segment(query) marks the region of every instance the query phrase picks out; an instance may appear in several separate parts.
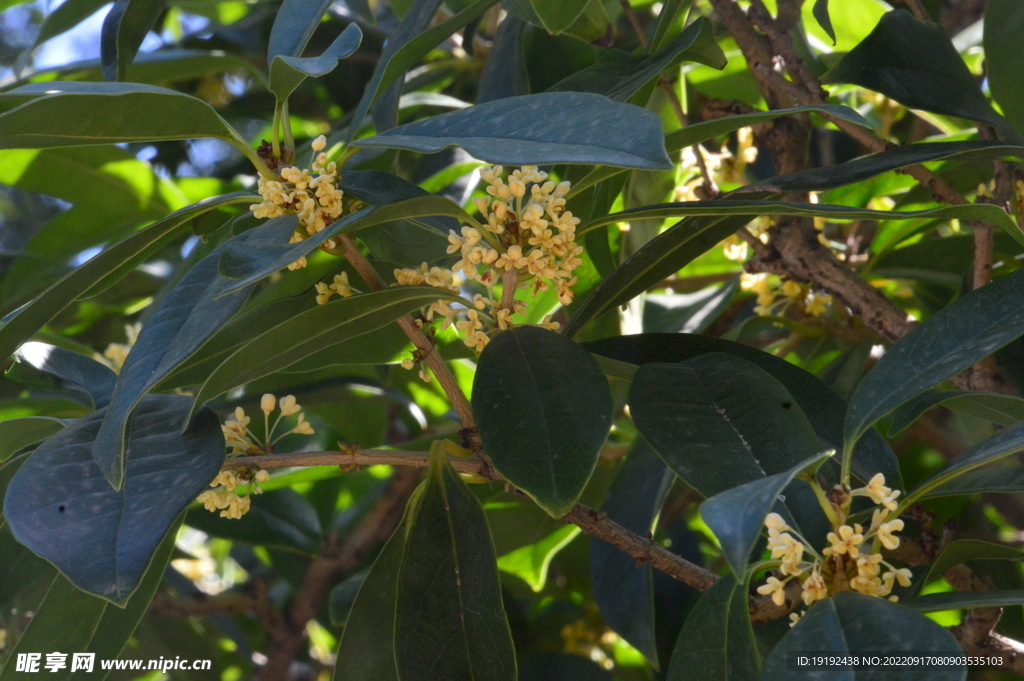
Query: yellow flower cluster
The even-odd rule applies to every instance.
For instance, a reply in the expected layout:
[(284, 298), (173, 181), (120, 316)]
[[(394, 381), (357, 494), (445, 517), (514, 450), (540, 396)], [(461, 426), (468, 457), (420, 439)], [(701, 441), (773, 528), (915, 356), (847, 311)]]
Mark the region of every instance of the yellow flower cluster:
[[(863, 594), (897, 600), (891, 592), (896, 583), (905, 587), (911, 585), (912, 572), (908, 569), (894, 567), (883, 559), (880, 548), (892, 550), (899, 546), (900, 538), (894, 534), (904, 528), (902, 519), (888, 519), (889, 513), (897, 509), (895, 501), (901, 492), (886, 487), (883, 473), (874, 476), (865, 487), (853, 490), (839, 487), (839, 501), (828, 501), (835, 519), (833, 531), (827, 534), (828, 545), (818, 554), (805, 539), (778, 514), (770, 513), (764, 522), (768, 532), (768, 548), (782, 578), (771, 576), (757, 589), (758, 593), (771, 596), (774, 603), (781, 606), (785, 601), (785, 589), (788, 582), (796, 577), (802, 584), (802, 600), (807, 606), (838, 591), (853, 590)], [(883, 508), (874, 509), (870, 526), (866, 529), (858, 523), (846, 524), (852, 497), (866, 496)], [(805, 552), (811, 554), (812, 561), (804, 561)], [(800, 619), (798, 615), (791, 618), (791, 626)]]
[[(277, 441), (290, 434), (310, 435), (315, 433), (293, 395), (288, 395), (278, 400), (273, 394), (264, 394), (260, 406), (264, 414), (264, 434), (261, 439), (249, 427), (251, 420), (242, 407), (236, 407), (232, 416), (222, 426), (226, 446), (231, 449), (227, 457), (255, 456), (272, 452)], [(268, 472), (249, 467), (235, 470), (229, 469), (222, 470), (210, 484), (213, 489), (205, 491), (196, 498), (211, 512), (220, 509), (222, 517), (237, 519), (242, 517), (249, 509), (250, 503), (248, 495), (239, 495), (236, 490), (241, 486), (269, 480)], [(282, 418), (297, 415), (296, 424), (293, 428), (273, 437)], [(270, 415), (278, 407), (280, 413), (271, 426)], [(262, 489), (257, 485), (249, 491), (256, 494), (262, 493)]]
[(142, 327), (141, 322), (129, 325), (125, 325), (125, 329), (127, 342), (125, 344), (115, 343), (109, 344), (102, 354), (94, 353), (93, 358), (109, 367), (117, 374), (123, 366), (128, 354), (136, 342)]
[[(758, 149), (754, 144), (752, 128), (746, 127), (737, 131), (735, 154), (729, 147), (730, 141), (726, 140), (717, 152), (710, 151), (702, 144), (701, 151), (706, 169), (714, 182), (719, 186), (744, 184), (748, 181), (745, 174), (746, 166), (756, 161)], [(681, 180), (674, 193), (674, 201), (688, 201), (704, 200), (713, 198), (701, 190), (704, 182), (694, 147), (686, 147), (681, 153), (679, 169)]]
[(782, 310), (775, 310), (777, 303), (783, 303), (778, 307), (785, 308), (794, 303), (807, 314), (816, 317), (825, 315), (832, 300), (830, 295), (811, 290), (808, 286), (792, 280), (776, 281), (769, 279), (768, 273), (744, 273), (740, 279), (741, 290), (751, 291), (757, 295), (757, 305), (754, 309), (755, 314), (762, 316), (773, 316)]
[[(309, 170), (291, 166), (280, 169), (281, 180), (273, 180), (260, 176), (258, 183), (258, 192), (264, 199), (262, 203), (250, 205), (250, 209), (257, 218), (272, 218), (291, 213), (297, 213), (300, 227), (291, 237), (290, 243), (295, 243), (321, 231), (343, 213), (343, 191), (337, 187), (338, 172), (336, 163), (329, 160), (323, 150), (326, 146), (326, 138), (322, 135), (313, 140), (311, 146), (316, 156)], [(288, 266), (293, 270), (305, 266), (305, 257)], [(332, 239), (324, 243), (327, 248), (333, 248), (337, 245)]]
[(315, 289), (317, 293), (316, 302), (320, 305), (326, 304), (335, 293), (343, 297), (349, 297), (359, 292), (350, 285), (347, 272), (342, 273), (334, 275), (332, 284), (328, 284), (321, 282), (315, 283)]

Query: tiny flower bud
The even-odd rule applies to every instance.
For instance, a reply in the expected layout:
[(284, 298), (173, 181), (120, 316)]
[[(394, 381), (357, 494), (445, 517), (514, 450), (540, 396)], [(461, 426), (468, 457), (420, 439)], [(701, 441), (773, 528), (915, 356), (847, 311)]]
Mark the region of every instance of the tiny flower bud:
[(276, 399), (274, 395), (269, 393), (263, 395), (261, 399), (261, 410), (266, 414), (268, 414), (274, 410), (276, 405)]

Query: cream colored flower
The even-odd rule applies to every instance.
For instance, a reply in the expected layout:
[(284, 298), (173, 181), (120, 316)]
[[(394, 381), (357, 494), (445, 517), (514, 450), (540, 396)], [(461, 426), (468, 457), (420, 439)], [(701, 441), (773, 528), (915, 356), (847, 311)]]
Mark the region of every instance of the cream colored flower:
[(778, 606), (784, 605), (785, 601), (785, 587), (786, 583), (773, 576), (768, 576), (766, 584), (762, 585), (757, 588), (758, 593), (765, 595), (771, 595), (772, 601)]
[(827, 594), (826, 585), (822, 576), (816, 567), (807, 579), (803, 582), (802, 589), (802, 598), (805, 604), (809, 606), (814, 602), (826, 598)]
[(895, 550), (900, 544), (900, 538), (893, 535), (893, 533), (904, 529), (904, 522), (898, 518), (886, 523), (882, 523), (879, 527), (877, 533), (878, 538), (886, 549), (891, 550)]
[(851, 558), (857, 558), (859, 554), (859, 546), (863, 541), (862, 529), (860, 525), (853, 526), (843, 525), (837, 528), (838, 535), (836, 532), (828, 533), (827, 538), (831, 545), (822, 551), (825, 556), (848, 554)]

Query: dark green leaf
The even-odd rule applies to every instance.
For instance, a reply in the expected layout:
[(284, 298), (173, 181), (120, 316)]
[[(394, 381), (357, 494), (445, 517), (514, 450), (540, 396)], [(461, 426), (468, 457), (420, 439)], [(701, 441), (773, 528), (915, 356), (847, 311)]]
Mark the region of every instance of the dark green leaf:
[(664, 150), (660, 119), (654, 113), (632, 105), (614, 102), (602, 96), (589, 93), (557, 93), (551, 92), (497, 100), (403, 125), (372, 137), (357, 140), (359, 146), (407, 149), (427, 153), (453, 146), (460, 146), (475, 157), (489, 162), (516, 165), (563, 163), (583, 164), (596, 163), (615, 166), (657, 169), (671, 168), (671, 162)]
[(41, 385), (74, 391), (82, 395), (98, 409), (107, 406), (117, 378), (116, 374), (105, 365), (91, 358), (61, 347), (37, 342), (23, 344), (14, 355), (14, 363), (5, 374), (8, 379), (23, 383)]
[(942, 576), (950, 568), (970, 560), (1020, 560), (1024, 559), (1024, 551), (1013, 547), (993, 543), (976, 539), (959, 539), (951, 542), (943, 549), (931, 566), (923, 582), (927, 583)]
[(589, 352), (559, 334), (533, 326), (522, 326), (499, 334), (488, 344), (480, 358), (473, 383), (472, 404), (481, 438), (494, 466), (504, 478), (524, 491), (552, 516), (561, 517), (575, 504), (591, 476), (611, 425), (613, 405), (607, 380)]
[(59, 5), (48, 14), (43, 22), (35, 39), (34, 46), (38, 46), (44, 42), (73, 28), (103, 7), (107, 2), (103, 0), (68, 0)]
[(719, 493), (703, 502), (700, 508), (701, 517), (712, 530), (720, 542), (723, 554), (735, 575), (742, 576), (746, 574), (750, 553), (762, 530), (764, 520), (778, 500), (783, 491), (797, 476), (811, 478), (810, 484), (819, 484), (813, 476), (823, 462), (835, 453), (830, 450), (811, 457), (785, 472), (749, 482)]
[(989, 0), (985, 6), (983, 42), (987, 80), (992, 95), (999, 104), (1003, 113), (1018, 131), (1024, 130), (1024, 91), (1019, 76), (1024, 68), (1024, 56), (1020, 49), (1019, 37), (1024, 29), (1024, 6), (1014, 0)]
[(558, 35), (570, 28), (579, 18), (590, 0), (561, 0), (557, 2), (548, 2), (544, 0), (529, 0), (542, 26), (552, 35)]
[(107, 81), (120, 81), (125, 80), (126, 73), (147, 33), (153, 29), (166, 4), (166, 0), (116, 0), (104, 20), (101, 32), (100, 52), (104, 76)]
[[(632, 365), (641, 365), (654, 362), (678, 362), (712, 352), (725, 352), (747, 360), (770, 374), (791, 393), (818, 435), (829, 447), (840, 450), (843, 442), (842, 421), (847, 409), (845, 401), (832, 389), (811, 373), (769, 353), (744, 345), (720, 339), (688, 334), (641, 334), (611, 338), (583, 344), (591, 352)], [(895, 488), (903, 488), (898, 460), (883, 438), (872, 428), (858, 443), (854, 455), (852, 470), (862, 481), (868, 481), (876, 472), (882, 472), (889, 484)]]
[(319, 57), (302, 58), (297, 56), (281, 55), (275, 56), (271, 64), (269, 88), (281, 102), (285, 100), (302, 82), (307, 77), (320, 77), (334, 70), (340, 60), (349, 56), (357, 50), (362, 40), (362, 33), (358, 25), (353, 23), (349, 25)]
[(424, 286), (401, 286), (335, 300), (298, 314), (253, 338), (223, 361), (206, 380), (196, 397), (196, 407), (230, 389), (287, 367), (300, 360), (357, 336), (374, 331), (409, 313), (440, 300), (458, 300), (458, 296), (445, 290)]
[(328, 598), (329, 616), (333, 625), (339, 627), (345, 626), (357, 595), (368, 575), (368, 571), (362, 571), (349, 577), (332, 589)]
[[(926, 594), (907, 601), (906, 606), (919, 612), (932, 612), (948, 610), (978, 608), (1001, 607), (1024, 605), (1024, 590), (989, 590), (985, 591), (957, 591)], [(920, 677), (924, 679), (937, 677)]]
[(477, 104), (504, 98), (528, 94), (529, 87), (522, 46), (522, 35), (525, 24), (520, 18), (510, 14), (499, 24), (480, 77), (477, 94)]
[(994, 126), (1010, 139), (1020, 139), (1003, 118), (992, 109), (960, 55), (940, 25), (918, 20), (902, 8), (885, 14), (873, 31), (821, 79), (825, 83), (852, 83), (883, 94), (910, 108), (966, 118)]
[(1024, 419), (1024, 400), (1010, 395), (966, 391), (928, 390), (908, 401), (894, 411), (888, 430), (889, 437), (893, 437), (909, 426), (928, 410), (939, 405), (943, 405), (954, 411), (963, 413), (1001, 425), (1008, 426)]
[(550, 653), (527, 659), (520, 665), (518, 681), (612, 681), (613, 677), (611, 673), (589, 659), (576, 654), (562, 653)]
[[(639, 565), (632, 556), (598, 539), (593, 539), (590, 550), (590, 575), (594, 599), (606, 623), (657, 667), (658, 659), (656, 643), (652, 569), (648, 564)], [(601, 509), (613, 521), (640, 536), (646, 536), (651, 530), (675, 476), (642, 438), (638, 438), (616, 478)]]
[(925, 390), (958, 373), (1007, 344), (1024, 333), (1024, 309), (1018, 303), (1024, 293), (1024, 271), (1018, 270), (964, 296), (941, 310), (914, 329), (885, 353), (879, 361), (861, 381), (851, 399), (845, 423), (845, 446), (848, 450), (863, 433), (879, 418)]
[(59, 431), (66, 425), (63, 420), (44, 416), (30, 416), (0, 421), (0, 462), (4, 461), (23, 448), (39, 442)]
[(223, 292), (229, 282), (218, 275), (217, 270), (221, 255), (231, 244), (244, 243), (262, 244), (287, 241), (293, 230), (294, 215), (269, 220), (259, 227), (241, 234), (220, 245), (191, 268), (166, 295), (148, 318), (120, 371), (103, 424), (97, 435), (93, 453), (105, 476), (115, 488), (120, 488), (123, 471), (125, 428), (131, 411), (139, 401), (158, 381), (195, 352), (238, 310), (250, 293), (252, 287), (236, 288), (229, 294)]
[[(827, 678), (845, 681), (862, 681), (893, 678), (888, 670), (877, 667), (853, 670), (848, 667), (837, 667), (828, 671), (794, 670), (789, 666), (791, 653), (820, 653), (834, 655), (875, 653), (890, 656), (911, 651), (915, 654), (962, 655), (962, 650), (951, 633), (934, 622), (906, 607), (883, 599), (848, 591), (813, 604), (775, 648), (765, 662), (763, 681), (780, 681), (807, 680)], [(961, 681), (966, 677), (963, 667), (917, 667), (900, 667), (898, 674), (899, 681)]]
[(1012, 493), (1024, 491), (1024, 466), (998, 466), (994, 467), (969, 471), (950, 480), (928, 491), (921, 498), (930, 498), (970, 494), (982, 492), (995, 493)]
[(224, 458), (223, 438), (216, 415), (204, 410), (195, 418), (187, 434), (181, 434), (192, 399), (175, 395), (146, 396), (132, 415), (122, 491), (112, 490), (92, 455), (93, 444), (105, 414), (105, 409), (85, 416), (48, 439), (18, 471), (9, 485), (3, 512), (17, 539), (54, 565), (79, 588), (123, 607), (137, 588), (155, 550), (178, 514), (203, 490), (219, 470)]
[(604, 95), (615, 101), (625, 102), (653, 78), (657, 78), (663, 71), (683, 61), (692, 61), (705, 64), (714, 68), (723, 68), (726, 62), (725, 56), (715, 40), (711, 22), (701, 16), (669, 43), (664, 49), (653, 55), (634, 55), (614, 49), (604, 52), (595, 64), (571, 75), (552, 86), (548, 91), (590, 92)]
[(815, 0), (812, 11), (814, 17), (817, 21), (819, 25), (832, 40), (834, 46), (836, 43), (836, 36), (829, 13), (828, 4), (829, 0)]
[(480, 681), (514, 681), (516, 677), (515, 651), (503, 606), (495, 555), (485, 515), (479, 502), (447, 462), (444, 450), (433, 453), (426, 480), (410, 503), (411, 509), (405, 528), (405, 550), (398, 580), (395, 613), (395, 659), (399, 677), (404, 681), (432, 681), (436, 679), (474, 679)]
[(267, 53), (267, 65), (272, 71), (275, 58), (279, 56), (298, 57), (302, 54), (310, 38), (331, 4), (331, 0), (284, 0), (278, 10), (269, 39)]
[(244, 193), (233, 193), (205, 201), (175, 212), (115, 244), (66, 275), (29, 303), (16, 310), (3, 319), (0, 328), (0, 356), (5, 358), (75, 300), (92, 292), (124, 275), (174, 237), (192, 218), (223, 206), (252, 201), (260, 197)]
[(757, 678), (760, 671), (761, 661), (749, 614), (747, 580), (739, 581), (731, 574), (722, 578), (697, 601), (687, 618), (677, 640), (666, 681), (738, 681)]
[(251, 495), (250, 510), (240, 519), (221, 518), (217, 512), (211, 512), (200, 506), (190, 509), (186, 524), (215, 537), (247, 542), (256, 545), (314, 555), (319, 545), (322, 531), (316, 512), (304, 497), (290, 488), (267, 491), (259, 495)]
[(717, 317), (727, 308), (738, 285), (738, 277), (722, 286), (713, 286), (690, 294), (648, 294), (644, 301), (643, 310), (643, 328), (645, 332), (682, 333), (700, 333), (714, 322)]

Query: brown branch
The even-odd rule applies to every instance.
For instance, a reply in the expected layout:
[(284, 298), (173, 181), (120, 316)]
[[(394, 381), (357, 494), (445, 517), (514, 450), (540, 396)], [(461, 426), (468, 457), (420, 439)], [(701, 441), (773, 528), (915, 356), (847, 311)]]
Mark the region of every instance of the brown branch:
[(643, 29), (636, 14), (633, 9), (629, 0), (620, 0), (623, 12), (630, 24), (643, 50), (646, 51), (648, 47), (648, 42)]

